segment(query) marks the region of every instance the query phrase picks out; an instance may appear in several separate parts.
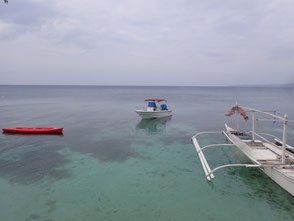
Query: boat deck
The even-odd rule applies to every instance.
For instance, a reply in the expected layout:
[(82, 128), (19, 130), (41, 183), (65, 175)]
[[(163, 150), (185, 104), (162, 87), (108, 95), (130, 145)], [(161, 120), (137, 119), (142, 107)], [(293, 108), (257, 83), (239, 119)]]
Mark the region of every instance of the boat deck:
[[(280, 160), (281, 162), (282, 149), (278, 146), (272, 143), (264, 142), (263, 142), (259, 140), (255, 140), (254, 142), (251, 140), (244, 140), (240, 139), (247, 145), (243, 147), (243, 151), (244, 151), (254, 159), (262, 164), (281, 164)], [(286, 151), (286, 164), (293, 164), (294, 166), (294, 154), (290, 152)]]

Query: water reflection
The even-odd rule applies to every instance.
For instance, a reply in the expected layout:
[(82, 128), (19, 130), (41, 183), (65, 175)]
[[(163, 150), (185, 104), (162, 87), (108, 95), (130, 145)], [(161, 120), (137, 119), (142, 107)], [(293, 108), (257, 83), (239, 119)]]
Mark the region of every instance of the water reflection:
[(156, 133), (160, 133), (164, 131), (166, 127), (167, 122), (171, 120), (172, 116), (170, 116), (166, 117), (157, 119), (143, 119), (137, 124), (136, 129), (142, 129), (146, 131), (148, 133), (152, 134)]
[(22, 133), (1, 133), (5, 136), (25, 136), (30, 137), (30, 136), (34, 137), (49, 136), (55, 137), (53, 136), (62, 137), (63, 137), (63, 133), (51, 133), (45, 134), (47, 133), (42, 134), (38, 134)]

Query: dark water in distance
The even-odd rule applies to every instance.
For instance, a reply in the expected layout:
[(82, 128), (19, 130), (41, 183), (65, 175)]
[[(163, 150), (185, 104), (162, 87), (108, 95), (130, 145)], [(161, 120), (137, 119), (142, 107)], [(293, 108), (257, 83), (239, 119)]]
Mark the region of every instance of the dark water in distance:
[[(213, 183), (207, 183), (200, 163), (190, 137), (200, 131), (224, 129), (224, 122), (235, 126), (234, 117), (224, 117), (225, 112), (237, 102), (243, 106), (266, 110), (276, 110), (281, 117), (287, 112), (290, 119), (294, 119), (293, 88), (182, 87), (158, 87), (72, 86), (0, 86), (0, 120), (1, 128), (10, 127), (64, 127), (64, 136), (44, 135), (0, 135), (0, 220), (126, 220), (294, 220), (294, 198), (282, 189), (257, 169), (231, 168), (217, 171)], [(134, 111), (137, 106), (143, 106), (145, 98), (166, 98), (173, 112), (172, 118), (153, 120), (141, 120)], [(248, 162), (241, 153), (228, 147), (219, 147), (205, 151), (209, 163), (213, 166), (231, 162)], [(281, 137), (282, 129), (281, 122), (266, 122), (258, 121), (256, 127), (258, 132), (270, 132)], [(203, 136), (202, 144), (227, 142), (220, 135)], [(288, 134), (288, 143), (294, 145), (294, 124), (289, 123)], [(242, 122), (242, 128), (249, 129), (252, 121)]]

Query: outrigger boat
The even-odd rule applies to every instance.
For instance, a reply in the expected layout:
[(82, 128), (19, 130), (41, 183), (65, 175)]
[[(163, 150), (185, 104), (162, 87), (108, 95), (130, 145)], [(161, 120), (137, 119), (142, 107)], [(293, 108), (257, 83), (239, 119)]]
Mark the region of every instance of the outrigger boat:
[[(193, 136), (192, 140), (202, 165), (207, 180), (211, 181), (214, 177), (214, 172), (220, 169), (228, 167), (257, 167), (279, 185), (293, 196), (294, 196), (294, 148), (287, 144), (286, 145), (287, 131), (287, 126), (288, 122), (294, 122), (288, 120), (287, 114), (282, 117), (272, 113), (269, 111), (265, 111), (248, 108), (236, 105), (227, 112), (226, 116), (230, 116), (236, 113), (237, 129), (233, 129), (226, 124), (225, 125), (225, 131), (219, 131), (201, 132)], [(222, 165), (213, 169), (211, 169), (203, 153), (203, 150), (209, 147), (220, 147), (223, 146), (229, 146), (236, 147), (248, 157), (253, 164), (230, 164)], [(255, 133), (255, 120), (276, 121), (283, 121), (283, 136), (282, 140), (270, 134), (262, 133)], [(213, 144), (200, 147), (198, 140), (199, 135), (206, 134), (212, 134), (215, 133), (222, 133), (232, 144)], [(252, 112), (252, 130), (247, 132), (240, 131), (239, 126), (239, 121), (238, 116), (239, 114), (243, 116), (245, 120), (249, 120), (246, 112)], [(257, 113), (265, 115), (275, 118), (273, 119), (256, 119), (255, 114)], [(270, 141), (263, 136), (271, 137), (269, 139), (273, 138), (274, 142)]]
[(144, 119), (160, 118), (164, 117), (168, 117), (172, 115), (172, 111), (168, 109), (167, 102), (165, 99), (145, 99), (146, 107), (138, 108), (135, 112)]

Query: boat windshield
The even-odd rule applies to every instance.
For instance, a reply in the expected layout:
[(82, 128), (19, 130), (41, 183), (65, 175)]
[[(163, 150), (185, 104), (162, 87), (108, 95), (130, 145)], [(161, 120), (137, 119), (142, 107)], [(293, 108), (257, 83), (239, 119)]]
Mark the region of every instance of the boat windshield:
[(157, 108), (156, 104), (154, 103), (156, 102), (148, 102), (148, 107), (150, 107)]

